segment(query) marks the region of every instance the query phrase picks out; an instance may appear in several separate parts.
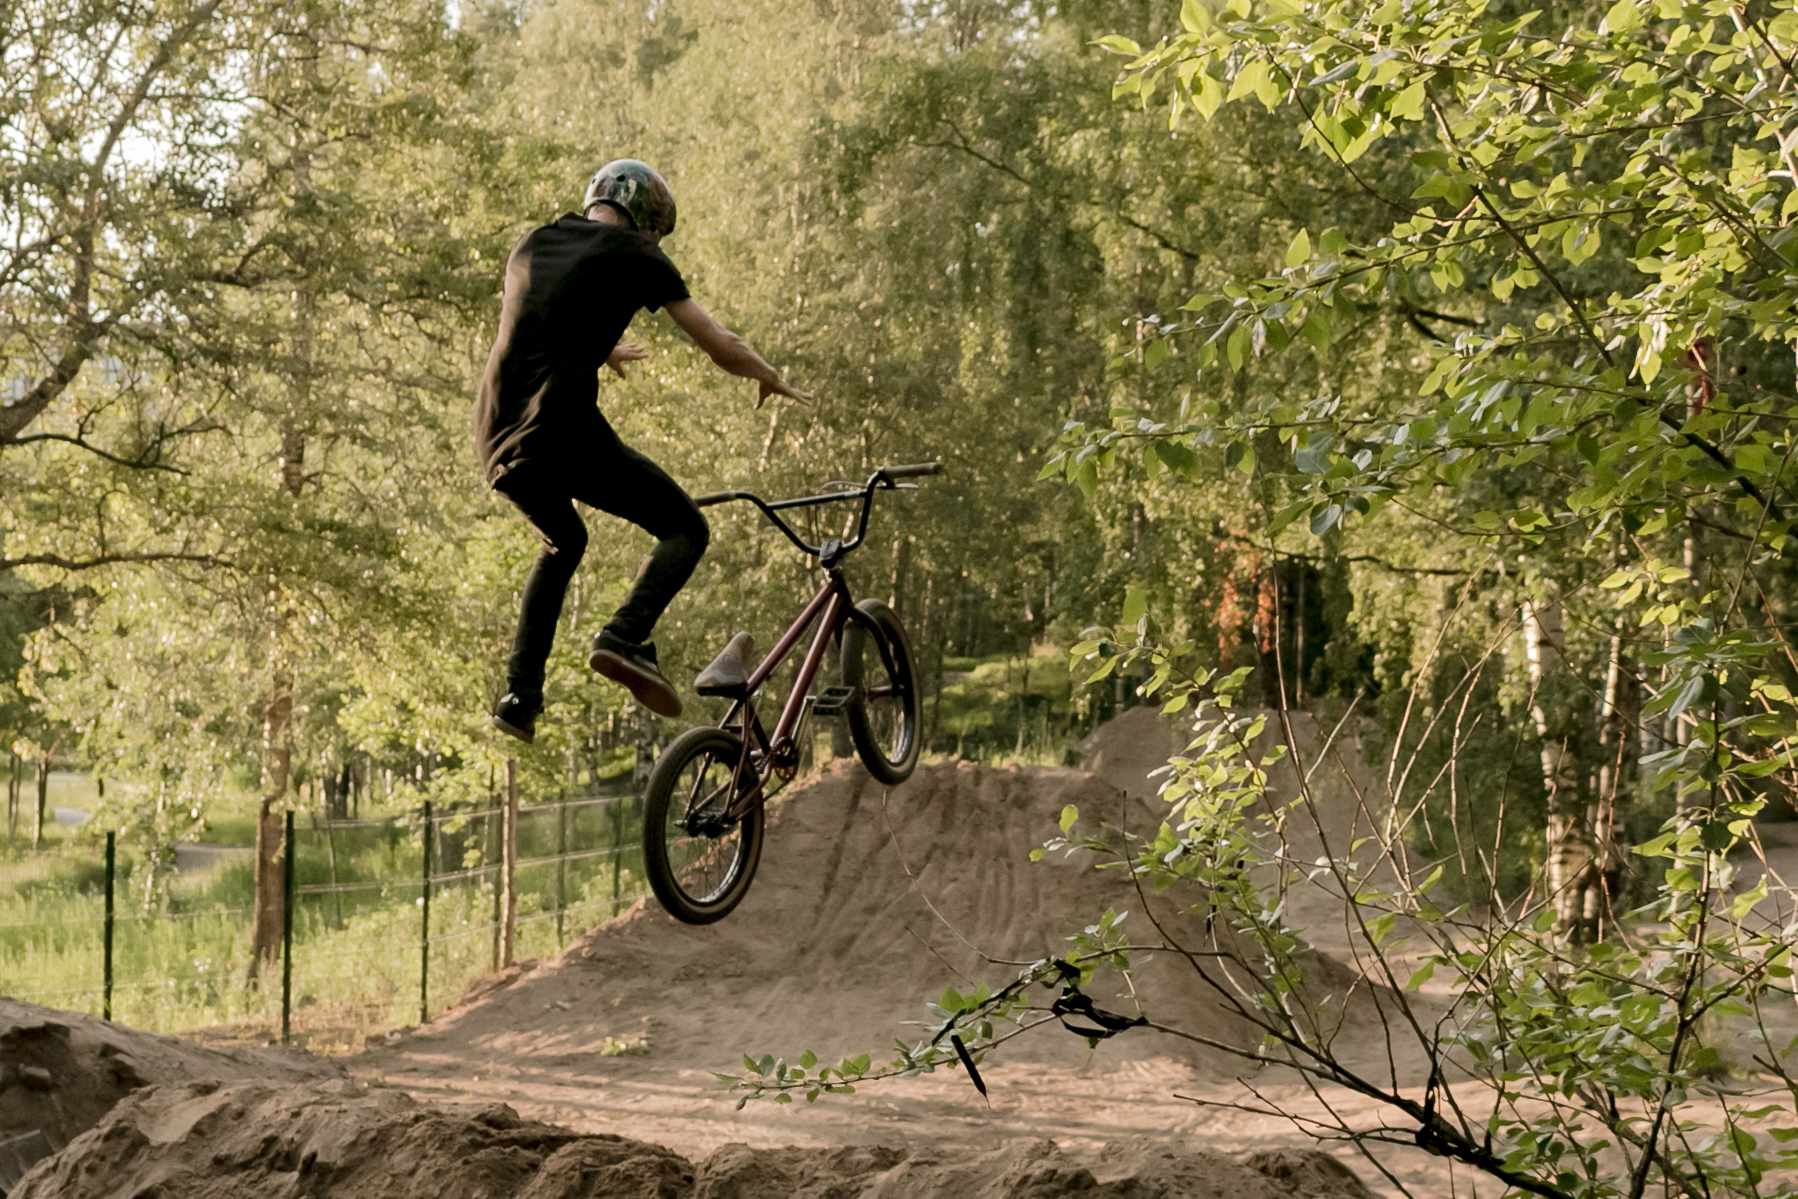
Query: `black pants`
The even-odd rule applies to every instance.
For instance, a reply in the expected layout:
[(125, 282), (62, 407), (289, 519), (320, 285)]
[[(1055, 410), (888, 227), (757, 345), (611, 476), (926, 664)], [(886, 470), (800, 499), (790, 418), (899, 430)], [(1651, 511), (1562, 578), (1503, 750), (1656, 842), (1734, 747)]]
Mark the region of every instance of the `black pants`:
[(528, 701), (540, 700), (546, 664), (566, 591), (589, 540), (585, 526), (574, 505), (575, 500), (638, 525), (659, 540), (642, 565), (629, 595), (604, 628), (623, 640), (635, 643), (647, 641), (657, 620), (691, 575), (709, 543), (709, 526), (689, 495), (648, 457), (623, 444), (608, 427), (604, 439), (572, 466), (526, 464), (502, 476), (493, 486), (519, 509), (545, 543), (526, 579), (518, 625), (508, 666), (508, 689)]

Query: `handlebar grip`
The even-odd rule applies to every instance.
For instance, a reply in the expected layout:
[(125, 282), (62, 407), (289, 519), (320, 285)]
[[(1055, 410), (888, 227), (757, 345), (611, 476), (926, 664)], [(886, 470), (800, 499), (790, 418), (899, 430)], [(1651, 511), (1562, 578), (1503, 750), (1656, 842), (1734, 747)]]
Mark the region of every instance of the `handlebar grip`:
[(727, 502), (740, 497), (741, 493), (734, 491), (725, 491), (727, 492), (712, 493), (696, 497), (693, 502), (698, 507), (703, 508)]
[(942, 462), (887, 466), (880, 468), (879, 472), (890, 479), (935, 475), (942, 472)]

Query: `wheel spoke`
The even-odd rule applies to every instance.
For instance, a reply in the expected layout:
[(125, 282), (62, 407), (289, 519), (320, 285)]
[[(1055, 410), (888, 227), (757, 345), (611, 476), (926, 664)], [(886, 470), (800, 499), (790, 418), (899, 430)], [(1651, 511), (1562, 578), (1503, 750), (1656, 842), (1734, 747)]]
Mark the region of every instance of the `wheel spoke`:
[(741, 866), (743, 839), (740, 822), (714, 831), (697, 831), (709, 822), (698, 819), (703, 816), (724, 814), (714, 808), (729, 797), (733, 762), (707, 751), (687, 764), (675, 792), (686, 795), (686, 808), (678, 820), (670, 820), (665, 839), (668, 861), (676, 887), (692, 902), (701, 905), (715, 901), (732, 885)]
[(693, 791), (690, 795), (683, 819), (683, 823), (693, 817), (706, 812), (727, 796), (730, 784), (728, 777), (714, 788), (702, 801), (694, 802), (694, 796), (705, 779), (702, 774), (695, 778)]

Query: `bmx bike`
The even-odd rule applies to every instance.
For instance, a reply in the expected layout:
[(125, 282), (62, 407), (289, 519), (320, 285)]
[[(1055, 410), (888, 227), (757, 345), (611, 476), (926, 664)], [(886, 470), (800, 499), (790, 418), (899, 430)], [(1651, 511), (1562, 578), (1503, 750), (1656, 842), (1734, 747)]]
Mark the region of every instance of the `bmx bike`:
[[(861, 487), (770, 502), (742, 490), (697, 497), (701, 508), (737, 500), (752, 503), (799, 549), (816, 558), (826, 577), (819, 590), (758, 666), (747, 666), (749, 635), (740, 633), (700, 678), (697, 690), (732, 701), (719, 724), (689, 730), (674, 739), (656, 760), (644, 794), (643, 847), (646, 875), (655, 894), (668, 913), (689, 924), (708, 924), (723, 918), (741, 902), (754, 876), (762, 850), (765, 800), (798, 773), (802, 732), (811, 716), (841, 715), (860, 759), (876, 780), (900, 784), (912, 774), (920, 753), (920, 687), (907, 636), (895, 612), (876, 599), (855, 600), (843, 575), (842, 560), (863, 543), (875, 493), (916, 487), (896, 480), (939, 473), (941, 463), (879, 467)], [(858, 500), (862, 507), (851, 537), (809, 544), (780, 515), (783, 511)], [(772, 731), (765, 728), (757, 709), (759, 690), (815, 624), (816, 629)], [(812, 692), (832, 640), (841, 650), (840, 683)]]

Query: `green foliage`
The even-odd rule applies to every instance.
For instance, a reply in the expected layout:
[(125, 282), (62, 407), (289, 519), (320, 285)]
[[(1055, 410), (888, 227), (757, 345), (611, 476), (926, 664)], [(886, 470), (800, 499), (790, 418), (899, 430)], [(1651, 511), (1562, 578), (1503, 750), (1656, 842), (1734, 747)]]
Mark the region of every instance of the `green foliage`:
[[(932, 1037), (876, 1068), (863, 1056), (830, 1075), (840, 1083), (903, 1077), (956, 1063), (942, 1041), (958, 1029), (971, 1053), (983, 1053), (1066, 1012), (1100, 969), (1127, 969), (1135, 954), (1176, 952), (1263, 1036), (1259, 1045), (1235, 1046), (1145, 1017), (1148, 1026), (1236, 1054), (1254, 1066), (1285, 1066), (1378, 1100), (1425, 1147), (1525, 1191), (1554, 1197), (1640, 1194), (1644, 1185), (1751, 1195), (1770, 1171), (1792, 1167), (1798, 1118), (1789, 1103), (1724, 1101), (1720, 1124), (1707, 1124), (1698, 1106), (1725, 1065), (1723, 1019), (1756, 1016), (1762, 1003), (1791, 1002), (1791, 943), (1784, 929), (1753, 916), (1765, 885), (1721, 904), (1734, 872), (1727, 853), (1749, 830), (1759, 802), (1723, 802), (1669, 819), (1661, 836), (1637, 849), (1663, 872), (1652, 902), (1627, 916), (1635, 935), (1570, 953), (1546, 903), (1478, 908), (1439, 904), (1440, 867), (1415, 876), (1363, 870), (1348, 856), (1319, 863), (1328, 886), (1353, 900), (1351, 912), (1383, 992), (1388, 1039), (1413, 1044), (1434, 1065), (1424, 1096), (1345, 1064), (1318, 1018), (1302, 934), (1286, 917), (1285, 895), (1299, 871), (1282, 853), (1278, 826), (1302, 816), (1310, 796), (1271, 801), (1267, 775), (1288, 747), (1261, 748), (1268, 717), (1234, 711), (1231, 697), (1243, 679), (1171, 675), (1166, 685), (1176, 701), (1196, 704), (1195, 737), (1173, 760), (1161, 793), (1169, 814), (1155, 834), (1138, 836), (1111, 829), (1075, 837), (1078, 813), (1068, 808), (1043, 852), (1091, 853), (1100, 863), (1126, 859), (1140, 884), (1170, 895), (1217, 930), (1199, 946), (1149, 938), (1133, 945), (1114, 911), (1072, 938), (1068, 955), (1032, 964), (1004, 988), (965, 995), (949, 989), (933, 1005)], [(831, 1090), (769, 1055), (724, 1078), (748, 1100)], [(1415, 1006), (1408, 996), (1432, 979), (1456, 998), (1446, 1014)], [(1757, 1063), (1785, 1080), (1778, 1053)], [(1053, 1006), (1031, 1001), (1039, 987), (1058, 995)]]
[[(1204, 513), (1241, 470), (1253, 488), (1229, 520), (1264, 559), (1304, 555), (1347, 565), (1353, 605), (1345, 621), (1373, 658), (1358, 682), (1394, 732), (1457, 690), (1462, 663), (1478, 661), (1501, 715), (1484, 729), (1529, 746), (1552, 734), (1589, 761), (1611, 634), (1622, 635), (1625, 674), (1638, 671), (1637, 647), (1694, 618), (1778, 629), (1794, 588), (1787, 534), (1791, 312), (1783, 106), (1749, 101), (1792, 89), (1786, 5), (1750, 13), (1723, 6), (1660, 4), (1623, 12), (1522, 13), (1470, 5), (1231, 4), (1154, 43), (1108, 42), (1124, 58), (1118, 93), (1160, 109), (1181, 133), (1203, 137), (1221, 122), (1280, 117), (1317, 167), (1379, 205), (1379, 219), (1335, 208), (1308, 217), (1253, 268), (1191, 293), (1156, 331), (1201, 368), (1192, 394), (1070, 423), (1044, 474), (1068, 479), (1103, 509), (1141, 503), (1165, 479), (1187, 498), (1161, 501), (1170, 512)], [(1564, 678), (1530, 678), (1507, 625), (1523, 601), (1565, 607)], [(1648, 608), (1619, 613), (1593, 584), (1683, 559), (1691, 581)], [(1175, 640), (1193, 635), (1178, 590), (1157, 588), (1155, 609)], [(1324, 385), (1315, 391), (1286, 384), (1294, 361), (1313, 363)], [(1783, 657), (1768, 660), (1769, 681), (1794, 683)], [(1407, 334), (1404, 341), (1368, 341), (1382, 327)], [(1401, 690), (1415, 684), (1431, 693), (1420, 707)], [(1226, 636), (1215, 661), (1234, 666)], [(1654, 735), (1679, 743), (1672, 721)]]
[[(1377, 1097), (1422, 1147), (1536, 1195), (1759, 1194), (1798, 1133), (1782, 1051), (1754, 1059), (1773, 1081), (1766, 1105), (1701, 1098), (1730, 1065), (1727, 1026), (1791, 998), (1789, 929), (1756, 916), (1764, 888), (1731, 897), (1730, 849), (1752, 834), (1768, 777), (1791, 778), (1795, 716), (1779, 604), (1791, 592), (1786, 349), (1798, 331), (1788, 247), (1797, 173), (1787, 159), (1798, 10), (1670, 3), (1524, 13), (1484, 5), (1230, 0), (1220, 11), (1185, 3), (1179, 31), (1149, 46), (1121, 34), (1098, 42), (1125, 60), (1113, 93), (1158, 106), (1177, 130), (1192, 111), (1209, 121), (1279, 116), (1301, 144), (1386, 211), (1379, 223), (1304, 222), (1264, 250), (1260, 266), (1186, 297), (1178, 321), (1140, 321), (1137, 343), (1112, 362), (1147, 381), (1184, 349), (1210, 388), (1161, 400), (1145, 390), (1099, 419), (1069, 419), (1043, 476), (1064, 478), (1099, 510), (1204, 513), (1243, 476), (1249, 493), (1233, 514), (1260, 553), (1367, 561), (1355, 584), (1358, 622), (1396, 684), (1379, 697), (1395, 742), (1390, 811), (1417, 810), (1463, 770), (1467, 721), (1501, 721), (1505, 785), (1517, 766), (1548, 793), (1545, 873), (1508, 903), (1466, 870), (1467, 841), (1390, 826), (1377, 856), (1396, 863), (1428, 847), (1441, 859), (1413, 873), (1367, 871), (1353, 854), (1319, 862), (1318, 879), (1348, 902), (1393, 1038), (1412, 1042), (1435, 1065), (1422, 1097), (1345, 1066), (1317, 1025), (1298, 936), (1282, 912), (1295, 867), (1277, 857), (1278, 829), (1306, 799), (1269, 799), (1265, 716), (1232, 709), (1247, 673), (1137, 565), (1118, 628), (1091, 628), (1072, 648), (1095, 679), (1137, 671), (1171, 712), (1198, 702), (1195, 740), (1170, 765), (1167, 821), (1152, 838), (1076, 837), (1077, 815), (1045, 849), (1131, 854), (1136, 876), (1224, 928), (1187, 961), (1265, 1036), (1246, 1056)], [(1564, 909), (1568, 847), (1580, 848), (1588, 787), (1626, 824), (1634, 741), (1641, 745), (1642, 795), (1672, 814), (1636, 851), (1641, 907), (1611, 882), (1604, 938), (1585, 945)], [(1084, 942), (1062, 963), (1036, 963), (1013, 984), (1024, 989), (1105, 958), (1110, 945)], [(1026, 1027), (1033, 1011), (1008, 987), (960, 1019), (969, 1028), (990, 1011)], [(1306, 395), (1279, 384), (1290, 358), (1313, 361), (1323, 387)], [(1406, 996), (1431, 983), (1455, 997), (1446, 1016), (1414, 1008)], [(1424, 338), (1397, 355), (1366, 332), (1402, 324)], [(1456, 852), (1470, 905), (1451, 906), (1441, 884)], [(753, 1095), (782, 1090), (766, 1071), (734, 1080)], [(1406, 577), (1429, 586), (1383, 596), (1374, 580)]]
[[(508, 750), (484, 730), (534, 541), (505, 503), (482, 492), (467, 455), (466, 405), (491, 337), (501, 262), (516, 235), (572, 205), (596, 160), (623, 151), (654, 161), (677, 187), (684, 220), (667, 247), (704, 303), (820, 396), (815, 405), (754, 412), (743, 387), (701, 360), (659, 316), (636, 323), (652, 357), (626, 381), (604, 380), (601, 405), (614, 423), (695, 492), (731, 485), (789, 493), (887, 461), (943, 457), (950, 470), (913, 495), (883, 498), (852, 579), (902, 612), (927, 671), (949, 655), (1031, 662), (1028, 686), (947, 680), (933, 745), (981, 756), (1058, 756), (1068, 735), (1106, 709), (1056, 691), (1059, 663), (1038, 671), (1029, 647), (1121, 598), (1120, 525), (1102, 529), (1073, 497), (1028, 485), (1059, 418), (1107, 403), (1108, 359), (1123, 347), (1111, 313), (1147, 288), (1173, 303), (1163, 228), (1177, 214), (1202, 216), (1201, 244), (1233, 242), (1258, 219), (1253, 205), (1221, 206), (1178, 177), (1162, 123), (1107, 106), (1086, 33), (1117, 14), (1081, 8), (1045, 25), (1026, 14), (943, 14), (917, 29), (882, 5), (840, 4), (823, 26), (812, 7), (768, 0), (639, 11), (564, 4), (471, 10), (453, 31), (428, 7), (312, 4), (293, 22), (256, 10), (230, 28), (203, 20), (180, 67), (205, 87), (208, 39), (243, 36), (257, 52), (236, 60), (267, 102), (215, 116), (201, 140), (141, 115), (147, 146), (173, 136), (165, 177), (107, 181), (122, 276), (143, 256), (134, 222), (173, 203), (158, 187), (217, 217), (164, 263), (173, 301), (109, 330), (19, 443), (0, 443), (6, 555), (33, 586), (80, 580), (51, 630), (24, 639), (23, 712), (0, 718), (15, 735), (29, 719), (71, 731), (60, 752), (155, 787), (145, 809), (105, 814), (148, 842), (185, 837), (233, 781), (255, 787), (270, 680), (294, 672), (294, 783), (307, 786), (352, 758), (423, 781), (446, 803), (477, 800)], [(518, 756), (528, 794), (615, 753), (627, 699), (585, 669), (581, 640), (620, 598), (648, 539), (605, 520), (570, 593), (536, 750)], [(696, 672), (737, 627), (772, 641), (812, 579), (752, 515), (718, 510), (709, 561), (656, 632), (664, 663)], [(102, 123), (119, 96), (57, 94)], [(49, 318), (38, 296), (7, 302), (16, 328)], [(1176, 385), (1176, 352), (1142, 380), (1151, 391)], [(1109, 121), (1134, 149), (1121, 159), (1094, 121)], [(767, 61), (804, 84), (769, 91)], [(130, 27), (134, 16), (94, 9), (81, 19)], [(1262, 144), (1224, 137), (1240, 167)], [(65, 262), (50, 274), (66, 292), (76, 268)]]
[[(1325, 230), (1316, 251), (1296, 237), (1279, 272), (1187, 301), (1195, 319), (1169, 331), (1199, 341), (1198, 361), (1245, 369), (1245, 347), (1330, 346), (1324, 334), (1397, 297), (1414, 310), (1427, 303), (1450, 309), (1431, 318), (1465, 330), (1434, 343), (1419, 394), (1374, 412), (1329, 396), (1311, 402), (1269, 397), (1234, 412), (1212, 400), (1183, 422), (1126, 422), (1107, 429), (1071, 428), (1056, 466), (1077, 483), (1125, 442), (1243, 446), (1269, 432), (1290, 451), (1290, 469), (1269, 469), (1286, 492), (1269, 534), (1302, 518), (1314, 536), (1380, 512), (1391, 499), (1467, 483), (1477, 471), (1534, 469), (1536, 503), (1553, 498), (1554, 517), (1528, 504), (1469, 515), (1455, 532), (1531, 546), (1575, 524), (1585, 538), (1655, 532), (1711, 506), (1769, 548), (1783, 547), (1784, 430), (1778, 419), (1782, 375), (1761, 347), (1794, 336), (1783, 246), (1791, 183), (1781, 180), (1780, 113), (1745, 101), (1768, 87), (1790, 87), (1783, 6), (1752, 19), (1727, 6), (1659, 4), (1650, 18), (1612, 13), (1626, 27), (1489, 14), (1483, 5), (1442, 4), (1420, 11), (1320, 3), (1255, 7), (1238, 1), (1219, 18), (1132, 55), (1120, 89), (1147, 101), (1161, 94), (1175, 120), (1228, 83), (1221, 104), (1256, 94), (1270, 107), (1288, 102), (1304, 142), (1406, 215), (1374, 239)], [(1409, 197), (1356, 174), (1356, 161), (1382, 142), (1402, 146), (1415, 189)], [(1719, 386), (1718, 354), (1739, 365), (1727, 399), (1688, 410), (1686, 388), (1699, 378)], [(1634, 248), (1603, 253), (1607, 238)]]
[[(1751, 829), (1765, 778), (1793, 766), (1782, 746), (1794, 723), (1769, 593), (1789, 578), (1784, 398), (1791, 374), (1771, 352), (1794, 339), (1792, 280), (1783, 255), (1794, 177), (1783, 157), (1789, 105), (1752, 100), (1790, 93), (1795, 16), (1782, 4), (1752, 13), (1722, 5), (1618, 4), (1597, 19), (1490, 11), (1485, 4), (1372, 5), (1231, 1), (1219, 15), (1187, 5), (1183, 31), (1146, 50), (1124, 39), (1107, 46), (1130, 59), (1116, 92), (1211, 116), (1247, 97), (1289, 113), (1304, 142), (1401, 215), (1378, 237), (1294, 236), (1277, 270), (1190, 299), (1172, 335), (1197, 340), (1200, 365), (1234, 373), (1289, 345), (1328, 361), (1345, 325), (1397, 299), (1430, 342), (1416, 393), (1296, 400), (1268, 391), (1246, 405), (1214, 398), (1170, 421), (1117, 413), (1107, 426), (1070, 425), (1048, 469), (1095, 495), (1098, 471), (1136, 443), (1165, 465), (1200, 447), (1224, 444), (1229, 465), (1272, 440), (1283, 453), (1255, 455), (1270, 547), (1311, 536), (1367, 544), (1422, 518), (1486, 570), (1465, 570), (1467, 592), (1518, 596), (1530, 655), (1530, 694), (1551, 801), (1551, 859), (1581, 835), (1560, 770), (1585, 712), (1546, 654), (1593, 678), (1539, 615), (1564, 604), (1612, 635), (1608, 713), (1633, 629), (1665, 630), (1661, 647), (1642, 650), (1643, 720), (1669, 732), (1641, 761), (1647, 785), (1679, 810), (1638, 853), (1660, 860), (1652, 904), (1616, 917), (1624, 938), (1570, 953), (1566, 916), (1555, 907), (1466, 921), (1429, 897), (1439, 875), (1395, 893), (1342, 877), (1368, 941), (1389, 968), (1396, 921), (1436, 944), (1410, 983), (1447, 969), (1469, 1015), (1443, 1038), (1470, 1053), (1503, 1112), (1514, 1098), (1544, 1101), (1539, 1114), (1468, 1126), (1439, 1078), (1416, 1117), (1420, 1143), (1538, 1194), (1641, 1194), (1646, 1186), (1751, 1194), (1774, 1165), (1731, 1107), (1713, 1136), (1689, 1138), (1689, 1095), (1721, 1062), (1706, 1015), (1751, 1014), (1790, 952), (1783, 930), (1745, 922), (1761, 892), (1718, 910), (1732, 870), (1722, 855)], [(1280, 935), (1262, 926), (1268, 891), (1200, 870), (1188, 876), (1219, 896), (1274, 970), (1255, 1006), (1265, 1015), (1291, 976)], [(1245, 738), (1230, 765), (1217, 740), (1229, 722), (1201, 722), (1200, 757), (1177, 761), (1167, 797), (1222, 795), (1257, 781)], [(1232, 839), (1240, 816), (1213, 800), (1142, 859), (1156, 877), (1221, 835), (1234, 864), (1255, 862), (1251, 844)], [(1117, 648), (1103, 631), (1075, 648), (1102, 671), (1145, 654), (1162, 682), (1193, 646)], [(1702, 579), (1666, 564), (1668, 531), (1683, 524), (1722, 530), (1734, 544), (1707, 542)], [(1395, 146), (1406, 169), (1369, 172), (1363, 155)], [(1274, 1020), (1273, 1042), (1306, 1043), (1290, 1013)], [(1484, 646), (1483, 663), (1509, 636), (1502, 619)], [(1747, 581), (1760, 591), (1762, 611), (1741, 604)], [(1601, 578), (1618, 602), (1580, 593)], [(1417, 702), (1411, 696), (1399, 725), (1401, 748)], [(1481, 666), (1450, 690), (1480, 687)], [(1781, 1104), (1751, 1118), (1793, 1119)], [(1436, 687), (1427, 657), (1415, 677)]]
[(987, 760), (1029, 760), (1060, 764), (1071, 751), (1082, 724), (1076, 698), (1077, 689), (1062, 654), (1036, 652), (1021, 656), (1005, 655), (990, 659), (945, 660), (941, 686), (934, 689), (925, 714), (934, 724), (932, 731), (935, 744), (964, 758)]

